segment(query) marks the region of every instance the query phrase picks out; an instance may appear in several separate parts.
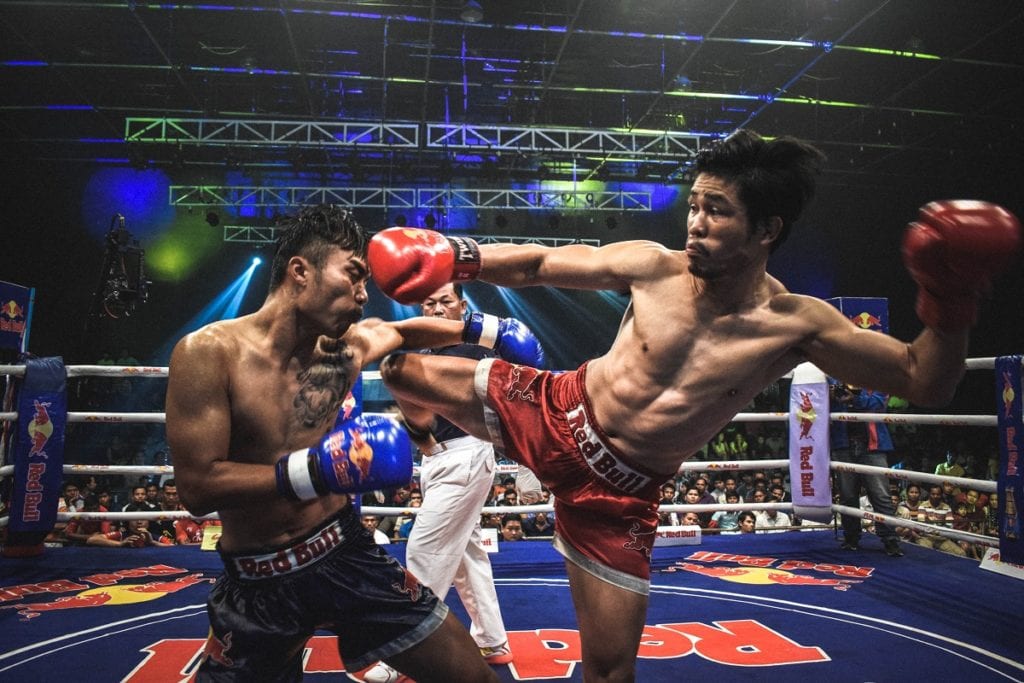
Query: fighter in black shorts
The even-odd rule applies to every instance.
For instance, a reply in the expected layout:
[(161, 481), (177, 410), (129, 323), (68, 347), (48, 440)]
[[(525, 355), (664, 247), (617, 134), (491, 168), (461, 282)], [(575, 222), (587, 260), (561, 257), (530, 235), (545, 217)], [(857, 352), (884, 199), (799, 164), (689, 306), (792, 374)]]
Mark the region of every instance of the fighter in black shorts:
[(213, 588), (207, 605), (212, 627), (197, 680), (296, 680), (302, 676), (303, 644), (319, 628), (338, 633), (340, 652), (349, 671), (380, 658), (419, 681), (497, 681), (466, 629), (434, 595), (375, 545), (358, 521), (347, 493), (404, 484), (411, 478), (411, 448), (407, 435), (390, 418), (345, 415), (346, 397), (363, 366), (398, 348), (427, 348), (462, 342), (462, 322), (419, 318), (394, 324), (360, 319), (367, 296), (366, 235), (348, 214), (331, 206), (304, 209), (282, 227), (271, 271), (270, 292), (258, 312), (235, 319), (216, 322), (182, 338), (171, 357), (167, 397), (167, 433), (182, 503), (196, 516), (218, 511), (224, 527), (219, 546), (228, 573)]

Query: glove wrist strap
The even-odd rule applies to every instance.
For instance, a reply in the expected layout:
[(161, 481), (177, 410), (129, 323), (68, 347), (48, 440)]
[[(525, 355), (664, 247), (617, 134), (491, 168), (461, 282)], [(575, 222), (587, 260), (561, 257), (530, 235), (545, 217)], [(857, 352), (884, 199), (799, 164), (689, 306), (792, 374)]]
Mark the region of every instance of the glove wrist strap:
[(447, 237), (448, 241), (454, 252), (454, 262), (451, 281), (457, 282), (475, 279), (481, 270), (481, 262), (479, 246), (475, 240), (464, 237)]
[(289, 454), (280, 459), (276, 465), (277, 488), (279, 493), (286, 498), (293, 500), (307, 500), (315, 498), (327, 492), (320, 478), (320, 473), (314, 458), (310, 457), (309, 449), (300, 449)]

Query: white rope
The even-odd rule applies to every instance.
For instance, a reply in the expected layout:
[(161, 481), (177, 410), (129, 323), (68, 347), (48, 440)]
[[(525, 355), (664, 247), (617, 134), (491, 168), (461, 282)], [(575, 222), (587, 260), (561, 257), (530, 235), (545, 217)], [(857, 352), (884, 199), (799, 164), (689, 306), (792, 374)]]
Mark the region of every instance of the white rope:
[(997, 427), (997, 417), (993, 415), (952, 415), (930, 414), (869, 413), (835, 412), (830, 414), (832, 420), (843, 422), (879, 422), (892, 425), (908, 424), (931, 425)]
[[(880, 422), (892, 425), (916, 424), (924, 425), (997, 427), (997, 418), (993, 415), (894, 414), (890, 413), (857, 413), (837, 412), (830, 415), (833, 420), (844, 422)], [(166, 422), (166, 412), (67, 412), (68, 423), (154, 423), (161, 424)], [(733, 417), (732, 422), (786, 422), (790, 413), (782, 412), (765, 412), (763, 413), (738, 413)], [(0, 412), (0, 421), (16, 422), (19, 418), (17, 412)], [(365, 415), (380, 415), (394, 417), (389, 413), (375, 413), (369, 412)]]
[(950, 482), (959, 487), (976, 490), (980, 492), (991, 493), (997, 491), (997, 481), (982, 480), (931, 474), (907, 470), (895, 469), (836, 461), (832, 461), (830, 465), (831, 470), (852, 472), (864, 474), (874, 474), (907, 481), (919, 481), (938, 484)]
[[(84, 365), (67, 365), (66, 369), (67, 377), (82, 377), (86, 376), (109, 377), (151, 377), (155, 378), (168, 377), (168, 367), (150, 366)], [(0, 365), (0, 374), (22, 377), (25, 373), (25, 365)]]
[(875, 512), (835, 504), (831, 506), (834, 512), (882, 523), (893, 528), (900, 527), (910, 527), (929, 534), (936, 534), (958, 540), (962, 540), (983, 545), (997, 547), (1000, 540), (996, 537), (986, 536), (935, 525), (904, 518), (885, 515)]
[(84, 511), (68, 512), (57, 512), (57, 522), (65, 522), (73, 520), (98, 521), (123, 521), (132, 520), (165, 521), (185, 519), (210, 520), (218, 520), (219, 516), (215, 513), (200, 517), (196, 516), (185, 510), (179, 511), (151, 511), (117, 512), (112, 511), (102, 512), (88, 512)]
[[(999, 546), (999, 538), (965, 532), (922, 522), (834, 504), (831, 508), (833, 512), (887, 524), (891, 527), (911, 527), (923, 532), (993, 547)], [(154, 521), (167, 521), (184, 519), (209, 520), (219, 520), (219, 515), (215, 513), (200, 517), (183, 510), (179, 511), (124, 512), (58, 512), (57, 522), (68, 522), (73, 520), (94, 521), (117, 521), (139, 519)], [(749, 510), (753, 504), (760, 510), (774, 509), (789, 512), (792, 508), (792, 503), (748, 503), (746, 504), (688, 505), (675, 504), (659, 507), (660, 512), (681, 512), (685, 511), (702, 512), (725, 510)], [(481, 509), (481, 514), (491, 514), (553, 512), (553, 506), (547, 504), (523, 506), (486, 506)], [(419, 509), (415, 507), (401, 507), (363, 506), (360, 513), (381, 516), (415, 515)], [(0, 528), (7, 525), (9, 517), (1, 517)], [(831, 528), (827, 524), (814, 524), (812, 528)], [(810, 528), (793, 526), (789, 530), (799, 530)], [(780, 526), (777, 530), (787, 529)]]
[[(66, 369), (68, 377), (96, 376), (103, 377), (166, 377), (169, 369), (165, 366), (136, 366), (98, 365), (67, 365)], [(966, 370), (994, 369), (996, 357), (966, 358), (965, 365)], [(25, 364), (0, 364), (0, 375), (9, 375), (18, 377), (25, 376)], [(365, 380), (381, 380), (381, 372), (368, 370), (361, 373)]]
[(689, 461), (682, 463), (678, 469), (678, 473), (711, 470), (740, 470), (789, 468), (789, 459), (771, 459), (766, 460), (722, 461)]

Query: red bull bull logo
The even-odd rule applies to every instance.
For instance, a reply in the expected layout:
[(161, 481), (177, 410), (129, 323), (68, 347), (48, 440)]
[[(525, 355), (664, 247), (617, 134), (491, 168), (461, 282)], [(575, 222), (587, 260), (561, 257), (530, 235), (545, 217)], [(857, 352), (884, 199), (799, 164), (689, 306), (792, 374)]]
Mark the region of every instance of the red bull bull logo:
[(421, 596), (421, 584), (415, 575), (407, 569), (402, 568), (402, 572), (404, 576), (402, 584), (392, 583), (391, 586), (395, 591), (407, 595), (412, 602), (418, 601)]
[(52, 434), (54, 428), (47, 409), (52, 403), (46, 402), (33, 401), (34, 407), (33, 419), (29, 423), (26, 429), (27, 435), (32, 445), (28, 457), (37, 456), (44, 458), (48, 457), (44, 449)]
[[(35, 584), (24, 584), (0, 588), (0, 603), (18, 600), (28, 595), (78, 591), (73, 595), (68, 595), (47, 601), (24, 602), (16, 604), (0, 604), (0, 609), (15, 609), (23, 621), (33, 619), (47, 612), (148, 602), (202, 583), (212, 583), (214, 579), (205, 577), (200, 573), (187, 574), (186, 570), (162, 565), (155, 565), (107, 574), (97, 574), (81, 578), (77, 581), (65, 580), (52, 581)], [(178, 578), (140, 583), (127, 583), (124, 579), (141, 577), (164, 576), (172, 574), (186, 574)], [(92, 588), (87, 584), (96, 584)]]
[[(851, 585), (861, 583), (873, 573), (873, 568), (844, 565), (795, 561), (790, 560), (781, 562), (776, 558), (756, 557), (699, 551), (663, 570), (663, 572), (685, 571), (736, 583), (753, 585), (808, 586), (828, 587), (845, 592)], [(823, 577), (794, 572), (793, 570), (803, 570), (832, 575)], [(716, 563), (729, 562), (725, 567), (698, 563)]]
[(812, 427), (817, 417), (811, 395), (807, 392), (799, 391), (800, 401), (796, 412), (800, 427), (799, 435), (799, 439), (807, 439), (811, 438), (810, 433)]
[(25, 317), (25, 311), (18, 303), (13, 300), (8, 300), (0, 309), (0, 314), (11, 320), (20, 319)]
[(0, 332), (12, 332), (20, 335), (24, 333), (26, 325), (26, 311), (22, 306), (13, 300), (9, 300), (0, 306)]
[(353, 412), (357, 406), (357, 402), (351, 390), (346, 396), (342, 403), (341, 409), (342, 415), (342, 419), (348, 419), (352, 416)]
[(861, 312), (848, 318), (858, 327), (863, 329), (878, 330), (883, 330), (883, 325), (882, 320), (873, 314), (866, 312)]
[(1012, 380), (1011, 373), (1005, 370), (1002, 374), (1002, 379), (1003, 387), (1001, 396), (1004, 407), (1004, 418), (1012, 418), (1012, 408), (1015, 397), (1015, 393)]

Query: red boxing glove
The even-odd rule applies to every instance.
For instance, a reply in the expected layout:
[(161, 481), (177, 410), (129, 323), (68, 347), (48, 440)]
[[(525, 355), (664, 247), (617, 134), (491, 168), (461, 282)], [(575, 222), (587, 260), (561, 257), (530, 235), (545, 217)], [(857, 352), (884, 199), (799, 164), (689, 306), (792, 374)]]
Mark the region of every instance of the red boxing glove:
[(475, 279), (480, 269), (479, 247), (474, 240), (462, 237), (447, 237), (435, 231), (411, 228), (395, 227), (381, 231), (372, 237), (369, 244), (367, 259), (373, 278), (381, 290), (389, 297), (403, 304), (419, 304), (445, 283)]
[(1004, 208), (987, 202), (963, 200), (948, 200), (929, 203), (920, 209), (918, 221), (910, 223), (904, 238), (902, 250), (905, 264), (919, 287), (916, 310), (919, 317), (928, 327), (946, 331), (963, 330), (975, 324), (979, 297), (990, 289), (992, 279), (1008, 267), (1016, 257), (1022, 241), (1021, 227), (1017, 218)]

